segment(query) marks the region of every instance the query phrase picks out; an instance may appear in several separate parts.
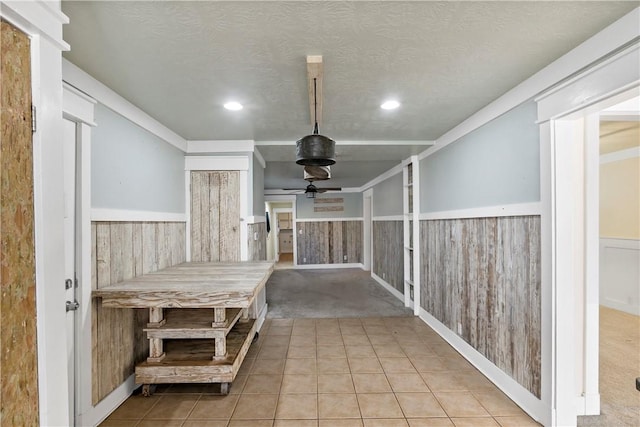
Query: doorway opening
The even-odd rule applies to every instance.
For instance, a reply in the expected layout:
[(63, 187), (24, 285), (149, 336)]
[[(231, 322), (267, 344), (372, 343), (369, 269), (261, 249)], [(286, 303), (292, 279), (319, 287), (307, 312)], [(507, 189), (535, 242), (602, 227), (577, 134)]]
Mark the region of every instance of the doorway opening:
[(598, 275), (599, 307), (598, 382), (600, 398), (600, 416), (579, 418), (578, 425), (633, 425), (640, 410), (640, 393), (635, 386), (635, 378), (640, 376), (637, 368), (640, 364), (640, 258), (640, 96), (601, 110), (598, 119), (598, 166), (599, 202), (597, 206), (599, 219), (598, 230)]
[(296, 264), (296, 233), (295, 210), (295, 204), (293, 200), (287, 201), (267, 201), (265, 204), (265, 209), (269, 219), (269, 230), (267, 238), (267, 259), (276, 262), (275, 269), (288, 269), (293, 268)]

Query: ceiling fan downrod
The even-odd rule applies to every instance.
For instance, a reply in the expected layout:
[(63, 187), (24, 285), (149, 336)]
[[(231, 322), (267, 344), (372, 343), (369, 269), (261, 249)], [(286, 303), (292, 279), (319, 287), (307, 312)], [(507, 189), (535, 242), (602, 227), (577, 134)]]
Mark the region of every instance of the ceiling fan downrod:
[(317, 119), (317, 97), (316, 78), (314, 78), (314, 126), (313, 133), (302, 138), (296, 142), (296, 163), (305, 166), (329, 166), (335, 164), (335, 141), (325, 136), (319, 134)]

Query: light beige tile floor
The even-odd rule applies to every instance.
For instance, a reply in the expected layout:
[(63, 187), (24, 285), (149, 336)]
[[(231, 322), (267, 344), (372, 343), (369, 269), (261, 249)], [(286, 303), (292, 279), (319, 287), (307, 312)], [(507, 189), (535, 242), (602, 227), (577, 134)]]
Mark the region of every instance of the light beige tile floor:
[(447, 426), (451, 427), (470, 426), (534, 426), (538, 425), (419, 319), (408, 317), (391, 318), (333, 319), (271, 319), (266, 321), (259, 338), (252, 346), (228, 396), (215, 395), (216, 385), (161, 385), (152, 397), (131, 396), (101, 425), (107, 426), (189, 426), (228, 427), (247, 426), (294, 427)]

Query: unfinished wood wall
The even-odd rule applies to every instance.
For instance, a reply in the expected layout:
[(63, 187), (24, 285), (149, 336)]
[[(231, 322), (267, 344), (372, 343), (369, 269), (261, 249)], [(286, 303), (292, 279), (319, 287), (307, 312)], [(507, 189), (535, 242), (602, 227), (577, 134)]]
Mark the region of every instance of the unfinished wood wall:
[(362, 221), (329, 221), (297, 222), (297, 264), (331, 264), (354, 263), (362, 263)]
[(541, 286), (540, 216), (535, 216), (421, 221), (421, 306), (427, 311), (453, 331), (457, 331), (460, 323), (462, 330), (461, 337), (482, 354), (536, 396), (540, 398), (541, 376)]
[(191, 261), (197, 262), (226, 261), (240, 261), (240, 194), (239, 171), (192, 171), (191, 176)]
[(266, 223), (255, 223), (253, 224), (248, 224), (248, 231), (247, 235), (248, 239), (248, 260), (253, 261), (267, 260), (267, 246), (266, 242), (267, 236), (266, 227)]
[(6, 22), (0, 22), (1, 47), (0, 90), (1, 123), (0, 148), (0, 237), (1, 243), (0, 264), (0, 284), (1, 288), (0, 309), (1, 322), (0, 333), (0, 396), (1, 408), (0, 423), (4, 425), (23, 426), (38, 425), (38, 393), (37, 370), (35, 269), (33, 182), (33, 163), (31, 121), (31, 89), (30, 44), (29, 37)]
[[(92, 237), (92, 285), (94, 289), (108, 286), (140, 275), (184, 262), (186, 254), (185, 248), (186, 226), (181, 222), (93, 222), (91, 227)], [(92, 402), (96, 404), (126, 380), (134, 371), (135, 364), (148, 356), (148, 341), (142, 332), (142, 326), (148, 322), (148, 311), (140, 309), (119, 309), (102, 307), (99, 298), (92, 301)]]
[(372, 243), (373, 249), (373, 272), (401, 293), (404, 293), (404, 249), (403, 220), (397, 221), (373, 221)]

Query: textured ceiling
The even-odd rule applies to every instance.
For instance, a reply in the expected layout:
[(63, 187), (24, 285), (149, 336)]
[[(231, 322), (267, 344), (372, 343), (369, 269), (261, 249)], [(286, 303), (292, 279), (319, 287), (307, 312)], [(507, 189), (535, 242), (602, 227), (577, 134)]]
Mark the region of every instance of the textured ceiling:
[[(305, 59), (308, 54), (324, 56), (323, 116), (320, 132), (339, 141), (429, 141), (438, 137), (493, 100), (637, 6), (639, 2), (591, 1), (567, 2), (481, 2), (257, 1), (217, 2), (125, 1), (62, 1), (63, 12), (71, 18), (63, 33), (72, 48), (65, 57), (186, 139), (211, 140), (294, 141), (310, 132)], [(378, 106), (386, 98), (397, 98), (403, 105), (396, 111), (383, 111)], [(245, 104), (245, 109), (236, 114), (223, 109), (222, 104), (231, 98)], [(383, 150), (382, 145), (360, 146), (360, 161), (369, 152)], [(271, 148), (260, 148), (271, 161)]]

